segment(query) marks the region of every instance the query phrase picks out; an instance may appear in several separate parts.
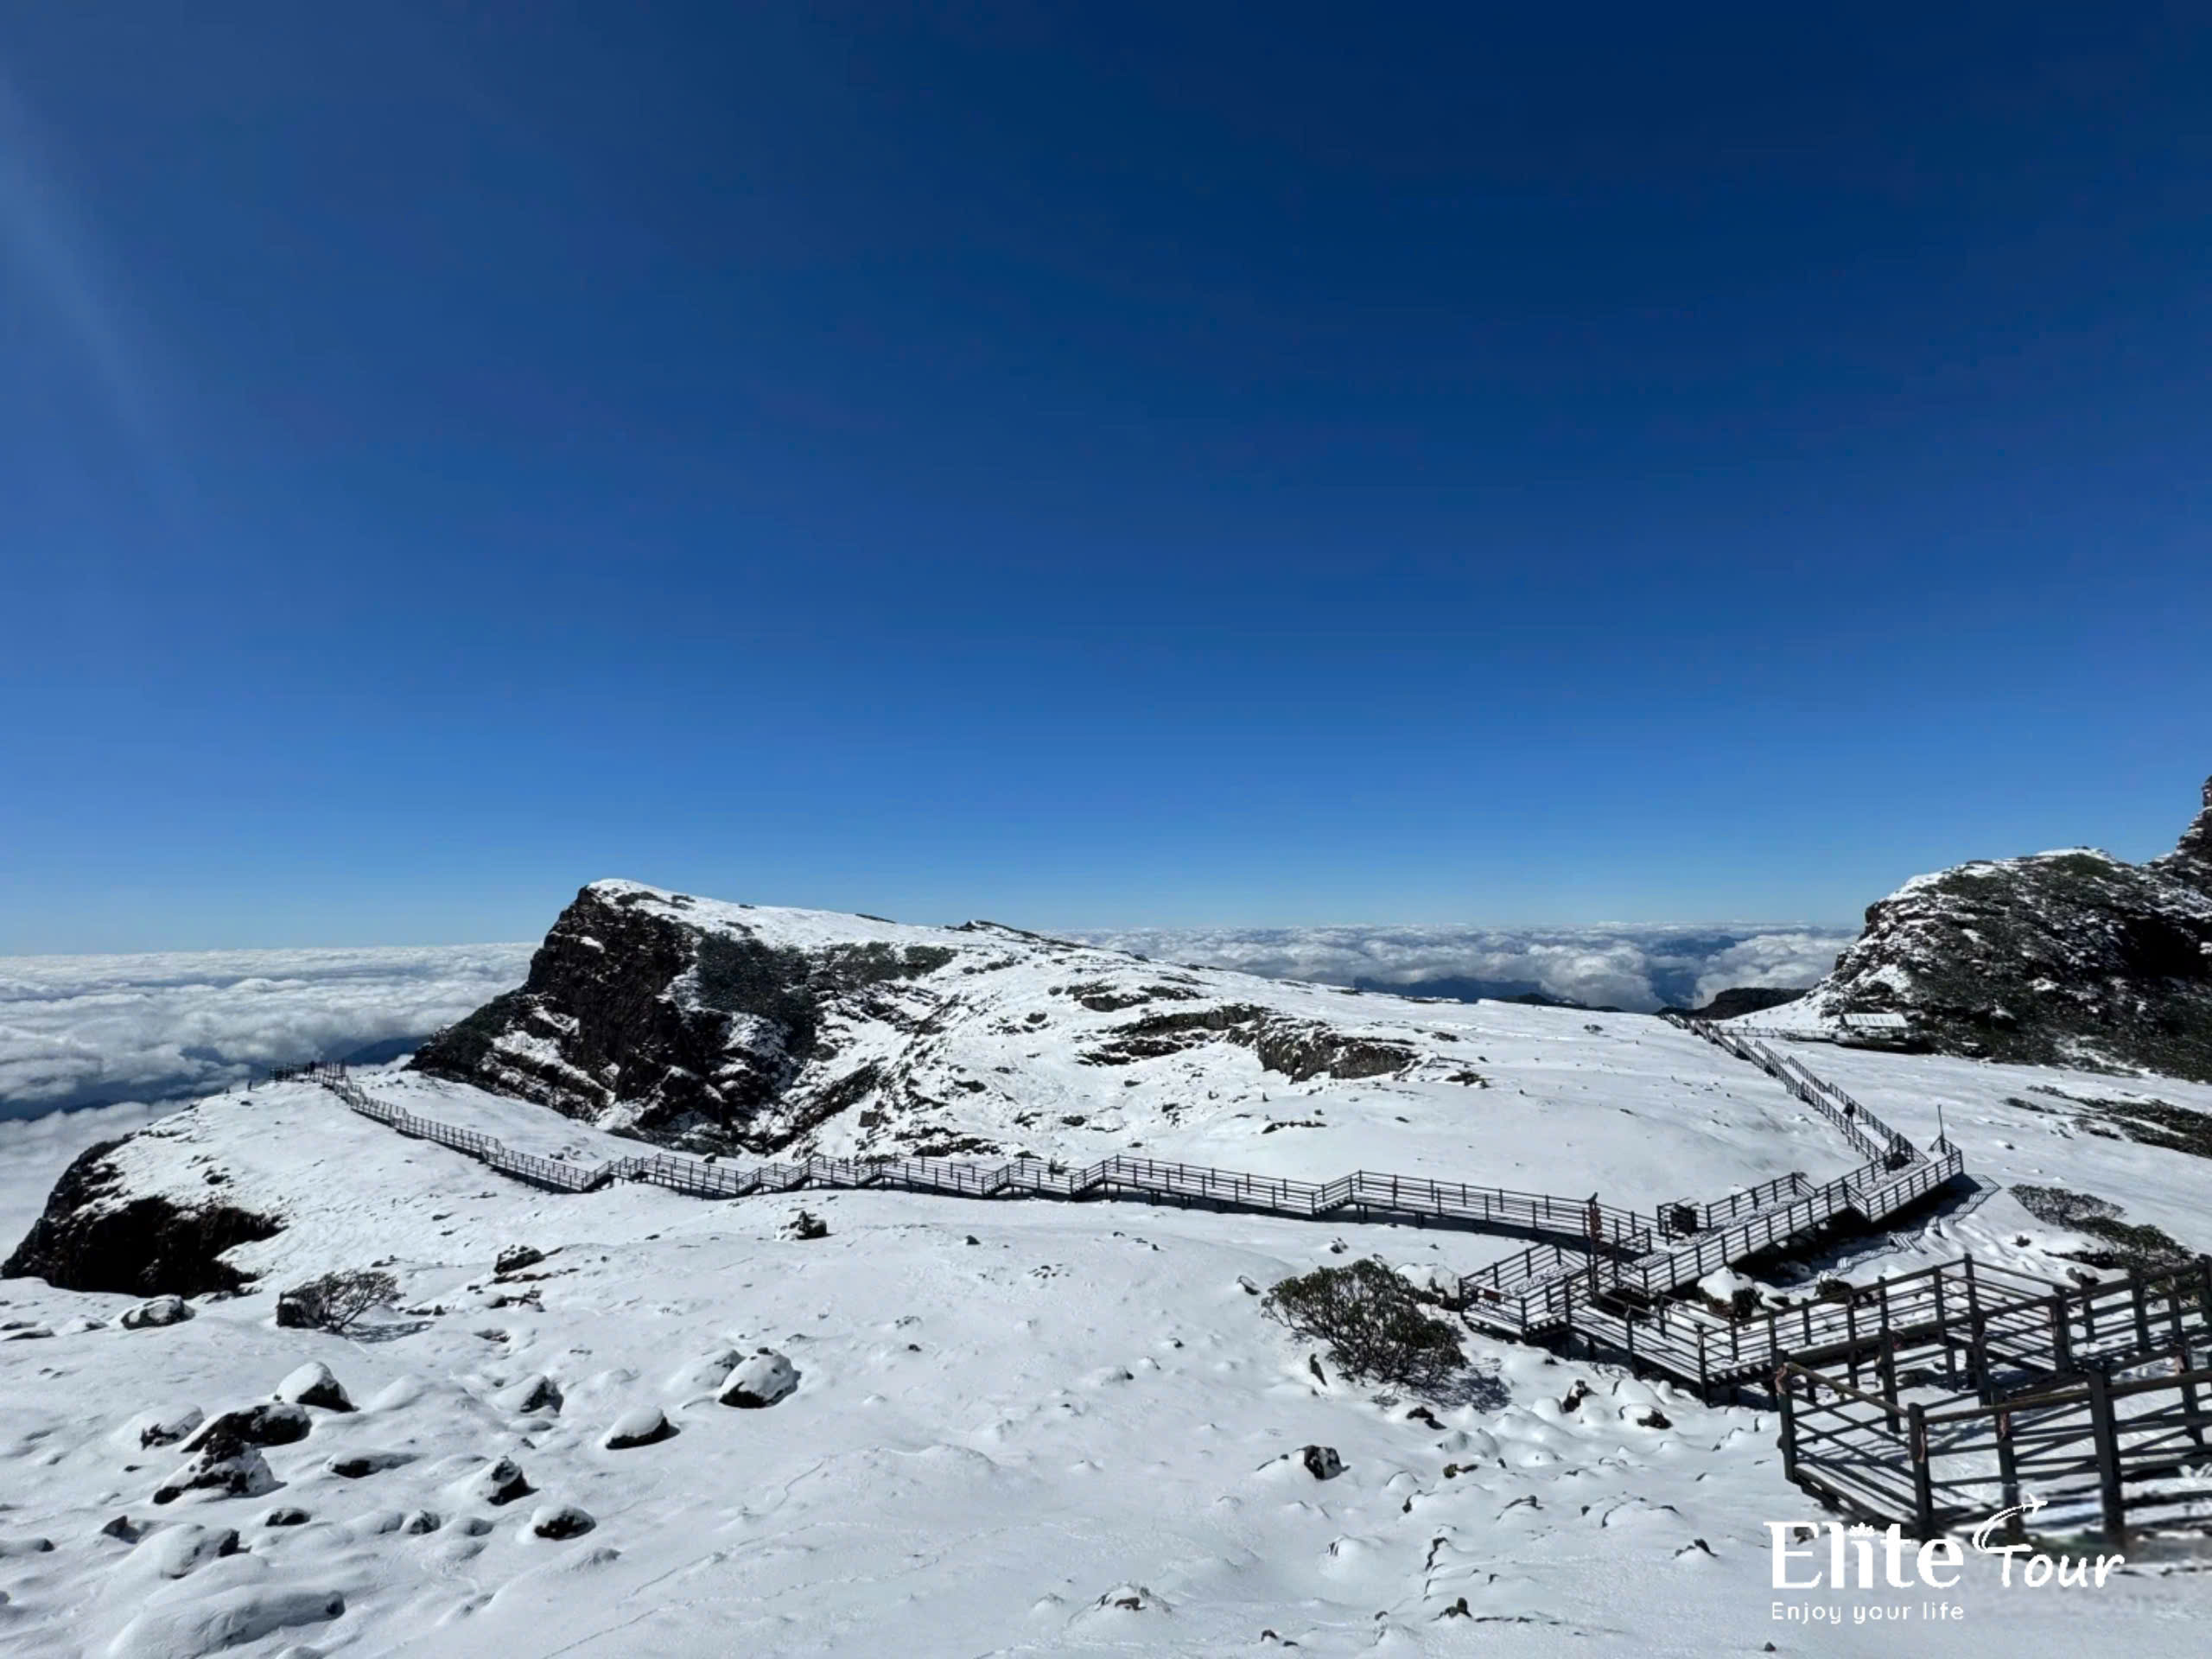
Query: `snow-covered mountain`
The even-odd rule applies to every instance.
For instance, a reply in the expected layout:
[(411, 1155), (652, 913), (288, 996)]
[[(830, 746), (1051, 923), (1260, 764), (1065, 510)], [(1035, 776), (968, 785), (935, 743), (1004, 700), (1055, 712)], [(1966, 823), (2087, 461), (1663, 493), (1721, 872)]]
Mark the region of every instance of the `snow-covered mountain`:
[(1161, 1129), (1252, 1116), (1268, 1092), (1324, 1077), (1338, 1086), (1386, 1078), (1463, 1108), (1487, 1080), (1452, 1017), (1415, 1002), (1212, 969), (1163, 967), (1123, 953), (977, 922), (955, 928), (909, 927), (876, 918), (714, 902), (616, 880), (587, 887), (548, 933), (524, 984), (432, 1039), (412, 1061), (417, 1071), (537, 1102), (600, 1128), (704, 1151), (995, 1154), (1024, 1151), (1072, 1138), (1113, 1147)]
[(1763, 1026), (1819, 1027), (1847, 1013), (1902, 1012), (1927, 1045), (1944, 1053), (2031, 1064), (2088, 1065), (2212, 1080), (2212, 781), (2206, 785), (2204, 807), (2172, 853), (2139, 866), (2089, 848), (1967, 864), (1915, 879), (1869, 908), (1866, 930), (1808, 998), (1751, 1019)]

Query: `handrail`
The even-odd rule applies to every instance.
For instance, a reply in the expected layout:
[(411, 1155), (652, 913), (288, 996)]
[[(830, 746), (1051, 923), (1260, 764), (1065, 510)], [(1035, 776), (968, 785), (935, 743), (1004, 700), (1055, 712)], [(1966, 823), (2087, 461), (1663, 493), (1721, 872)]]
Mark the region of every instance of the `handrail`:
[[(338, 1066), (316, 1065), (281, 1074), (312, 1077), (362, 1115), (476, 1157), (493, 1167), (557, 1190), (587, 1192), (616, 1179), (640, 1180), (699, 1196), (727, 1198), (804, 1188), (889, 1188), (990, 1198), (1046, 1197), (1075, 1201), (1130, 1194), (1160, 1201), (1205, 1203), (1314, 1220), (1351, 1211), (1550, 1236), (1522, 1252), (1461, 1277), (1458, 1298), (1471, 1318), (1529, 1334), (1570, 1325), (1590, 1328), (1704, 1385), (1710, 1376), (1709, 1351), (1728, 1332), (1724, 1372), (1740, 1372), (1764, 1344), (1769, 1357), (1782, 1338), (1777, 1325), (1731, 1327), (1660, 1306), (1655, 1321), (1599, 1308), (1597, 1299), (1624, 1289), (1656, 1299), (1718, 1268), (1794, 1240), (1847, 1210), (1875, 1222), (1959, 1174), (1964, 1164), (1958, 1149), (1942, 1143), (1934, 1160), (1796, 1062), (1697, 1020), (1677, 1022), (1768, 1072), (1838, 1128), (1870, 1161), (1816, 1187), (1796, 1171), (1713, 1201), (1669, 1206), (1650, 1216), (1597, 1200), (1363, 1170), (1321, 1183), (1117, 1154), (1082, 1168), (1027, 1156), (995, 1164), (927, 1157), (808, 1158), (735, 1166), (662, 1151), (584, 1166), (512, 1150), (494, 1137), (416, 1116), (375, 1098)], [(1700, 1230), (1684, 1238), (1674, 1235), (1679, 1210), (1693, 1210)], [(1805, 1313), (1802, 1332), (1835, 1328), (1834, 1317)]]

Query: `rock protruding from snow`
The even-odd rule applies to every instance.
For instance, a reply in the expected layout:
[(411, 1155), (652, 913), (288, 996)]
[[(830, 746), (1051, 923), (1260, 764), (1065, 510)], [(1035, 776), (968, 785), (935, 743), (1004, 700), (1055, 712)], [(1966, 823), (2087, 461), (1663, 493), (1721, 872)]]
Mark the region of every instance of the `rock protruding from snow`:
[(717, 1398), (722, 1404), (741, 1408), (760, 1408), (772, 1406), (789, 1395), (798, 1386), (800, 1373), (785, 1355), (764, 1349), (740, 1363), (728, 1376)]
[(188, 1321), (196, 1316), (190, 1304), (179, 1295), (164, 1295), (153, 1298), (125, 1311), (120, 1317), (120, 1325), (128, 1330), (166, 1327)]
[(303, 1407), (287, 1402), (270, 1402), (226, 1412), (207, 1422), (182, 1443), (181, 1451), (222, 1459), (246, 1447), (289, 1445), (308, 1437), (313, 1423)]
[(451, 1490), (460, 1500), (478, 1502), (496, 1507), (514, 1502), (534, 1491), (518, 1465), (510, 1458), (501, 1457), (454, 1484)]
[(563, 1394), (553, 1379), (541, 1373), (526, 1376), (497, 1395), (497, 1402), (505, 1410), (518, 1414), (531, 1414), (559, 1412), (563, 1403)]
[(213, 1499), (261, 1496), (276, 1489), (278, 1484), (258, 1448), (242, 1445), (223, 1456), (211, 1449), (203, 1452), (174, 1474), (151, 1495), (155, 1504), (165, 1505), (187, 1496)]
[(276, 1401), (315, 1407), (338, 1413), (351, 1413), (356, 1410), (347, 1394), (327, 1365), (318, 1362), (309, 1362), (291, 1371), (278, 1385), (273, 1396)]
[(1324, 1481), (1333, 1478), (1341, 1473), (1344, 1466), (1339, 1453), (1335, 1447), (1319, 1445), (1307, 1445), (1302, 1448), (1299, 1455), (1303, 1466), (1316, 1479)]
[(532, 1513), (529, 1529), (537, 1538), (561, 1541), (578, 1536), (593, 1529), (596, 1523), (590, 1513), (574, 1504), (543, 1505)]
[(624, 1412), (603, 1435), (601, 1444), (607, 1451), (622, 1450), (652, 1445), (671, 1437), (677, 1432), (659, 1408), (645, 1405)]
[(542, 1262), (546, 1259), (545, 1252), (527, 1245), (515, 1245), (501, 1250), (495, 1259), (495, 1274), (503, 1276), (520, 1272)]
[(783, 1225), (781, 1235), (786, 1241), (809, 1241), (829, 1236), (830, 1230), (825, 1219), (803, 1208), (793, 1212)]

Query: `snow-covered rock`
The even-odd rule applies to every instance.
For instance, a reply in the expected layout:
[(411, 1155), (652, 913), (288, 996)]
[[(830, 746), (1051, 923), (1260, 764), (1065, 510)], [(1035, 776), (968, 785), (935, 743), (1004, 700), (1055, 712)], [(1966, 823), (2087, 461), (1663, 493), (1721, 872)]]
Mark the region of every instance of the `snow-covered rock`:
[(193, 1458), (152, 1493), (152, 1503), (164, 1506), (181, 1497), (226, 1498), (261, 1496), (276, 1490), (279, 1484), (258, 1448), (244, 1445), (220, 1455), (208, 1451)]
[(501, 1457), (486, 1463), (483, 1466), (453, 1484), (450, 1491), (460, 1501), (480, 1503), (497, 1507), (513, 1502), (534, 1491), (519, 1466), (512, 1458)]
[(495, 1274), (505, 1275), (523, 1271), (544, 1261), (545, 1252), (527, 1245), (516, 1245), (502, 1249), (495, 1259)]
[(542, 1373), (533, 1373), (518, 1381), (499, 1392), (496, 1399), (504, 1410), (520, 1415), (560, 1412), (564, 1400), (563, 1391), (552, 1378)]
[(535, 1510), (531, 1518), (529, 1530), (535, 1537), (559, 1541), (578, 1536), (593, 1529), (597, 1522), (588, 1512), (575, 1504), (542, 1505)]
[(352, 1413), (355, 1408), (346, 1391), (327, 1366), (319, 1362), (308, 1362), (286, 1376), (279, 1383), (273, 1395), (276, 1401), (315, 1407), (338, 1413)]
[(605, 1450), (623, 1450), (654, 1444), (674, 1435), (677, 1431), (659, 1408), (644, 1405), (623, 1413), (609, 1427), (600, 1442)]
[(194, 1310), (181, 1296), (164, 1295), (149, 1300), (125, 1311), (118, 1321), (125, 1330), (163, 1327), (181, 1323), (194, 1317)]
[(790, 1395), (798, 1385), (799, 1373), (785, 1355), (764, 1350), (741, 1362), (729, 1375), (717, 1397), (721, 1404), (741, 1408), (759, 1408), (772, 1406)]
[(198, 1427), (183, 1443), (181, 1449), (188, 1452), (202, 1452), (220, 1459), (245, 1447), (289, 1445), (308, 1438), (313, 1424), (306, 1410), (298, 1404), (281, 1401), (261, 1403), (223, 1413)]

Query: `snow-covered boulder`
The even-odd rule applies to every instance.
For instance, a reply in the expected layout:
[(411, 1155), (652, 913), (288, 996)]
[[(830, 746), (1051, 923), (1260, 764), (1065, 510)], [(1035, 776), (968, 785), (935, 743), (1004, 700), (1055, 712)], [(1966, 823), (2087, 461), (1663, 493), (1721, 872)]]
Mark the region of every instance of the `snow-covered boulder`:
[(674, 1435), (677, 1432), (658, 1408), (644, 1405), (623, 1413), (607, 1430), (600, 1443), (605, 1450), (623, 1450), (654, 1444)]
[(194, 1317), (194, 1310), (181, 1296), (165, 1295), (153, 1298), (125, 1311), (121, 1316), (120, 1323), (124, 1329), (132, 1330), (164, 1327), (188, 1321)]
[(530, 1524), (530, 1533), (539, 1538), (557, 1541), (575, 1537), (594, 1529), (596, 1522), (587, 1511), (573, 1504), (543, 1505), (533, 1512)]
[(495, 1274), (502, 1276), (523, 1271), (544, 1261), (546, 1253), (529, 1245), (515, 1245), (501, 1250), (495, 1260)]
[(537, 1372), (524, 1378), (503, 1390), (495, 1398), (503, 1409), (517, 1414), (530, 1414), (561, 1411), (564, 1397), (558, 1385), (550, 1377)]
[(181, 1449), (188, 1452), (204, 1452), (219, 1459), (244, 1447), (288, 1445), (307, 1438), (313, 1424), (304, 1407), (284, 1402), (270, 1402), (226, 1412), (205, 1423), (184, 1441)]
[(454, 1483), (448, 1490), (459, 1501), (481, 1503), (496, 1507), (510, 1503), (534, 1491), (518, 1465), (511, 1458), (500, 1457)]
[(261, 1496), (276, 1489), (278, 1484), (258, 1448), (243, 1445), (226, 1455), (200, 1454), (174, 1474), (151, 1495), (154, 1503), (164, 1505), (185, 1497), (214, 1499)]
[(352, 1413), (355, 1408), (346, 1391), (326, 1364), (310, 1361), (287, 1375), (278, 1385), (273, 1396), (276, 1401), (315, 1407), (338, 1413)]
[(1303, 1447), (1299, 1455), (1303, 1465), (1316, 1480), (1329, 1480), (1341, 1473), (1344, 1466), (1339, 1454), (1334, 1447), (1318, 1445), (1309, 1445)]
[(741, 1408), (760, 1408), (772, 1406), (790, 1395), (797, 1388), (800, 1374), (785, 1356), (765, 1349), (741, 1362), (729, 1375), (717, 1397), (721, 1404)]
[(664, 1386), (670, 1394), (690, 1395), (702, 1391), (719, 1391), (745, 1356), (741, 1349), (725, 1346), (683, 1364), (670, 1374)]

